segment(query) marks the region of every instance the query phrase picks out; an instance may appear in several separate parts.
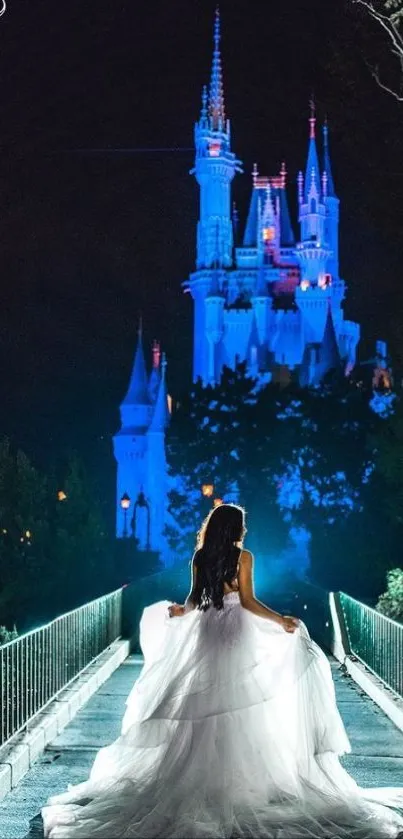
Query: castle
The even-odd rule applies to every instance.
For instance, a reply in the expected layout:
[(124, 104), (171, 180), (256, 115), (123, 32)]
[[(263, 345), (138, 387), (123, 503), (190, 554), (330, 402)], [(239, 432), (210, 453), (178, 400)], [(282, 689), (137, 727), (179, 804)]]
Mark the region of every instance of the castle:
[[(219, 383), (223, 366), (235, 367), (238, 361), (246, 361), (249, 373), (257, 378), (260, 386), (285, 375), (296, 375), (302, 385), (316, 385), (329, 370), (341, 365), (347, 372), (354, 366), (360, 333), (359, 324), (344, 319), (342, 304), (346, 283), (340, 278), (338, 251), (339, 201), (336, 194), (330, 160), (327, 124), (323, 128), (323, 144), (321, 161), (318, 155), (315, 112), (311, 104), (308, 150), (305, 172), (299, 174), (297, 190), (299, 233), (296, 237), (290, 220), (285, 164), (276, 176), (262, 176), (254, 167), (250, 204), (243, 235), (231, 199), (231, 183), (242, 165), (232, 150), (230, 123), (225, 114), (224, 95), (220, 48), (220, 18), (217, 10), (214, 31), (214, 47), (210, 86), (203, 90), (201, 113), (194, 132), (196, 157), (193, 173), (200, 188), (200, 210), (197, 228), (196, 268), (184, 286), (194, 301), (193, 381), (200, 378), (205, 385)], [(152, 371), (149, 379), (146, 369), (140, 331), (132, 376), (127, 394), (121, 406), (121, 428), (113, 440), (117, 465), (117, 537), (128, 535), (126, 493), (131, 503), (130, 523), (142, 549), (160, 550), (164, 562), (168, 554), (163, 535), (166, 504), (167, 481), (164, 444), (164, 430), (169, 416), (165, 383), (165, 362), (161, 363), (159, 346), (154, 345)]]
[(344, 319), (342, 305), (346, 285), (339, 275), (338, 242), (339, 200), (336, 195), (330, 162), (327, 124), (323, 130), (323, 157), (320, 164), (317, 150), (316, 123), (313, 104), (311, 110), (308, 153), (305, 172), (298, 175), (298, 197), (299, 237), (295, 236), (290, 219), (287, 196), (285, 164), (275, 177), (261, 176), (254, 167), (250, 205), (243, 236), (240, 236), (237, 214), (232, 211), (231, 184), (241, 165), (232, 150), (230, 123), (225, 113), (220, 47), (220, 18), (217, 10), (215, 23), (213, 64), (209, 91), (204, 87), (200, 118), (195, 127), (196, 160), (193, 171), (200, 188), (200, 212), (197, 230), (197, 250), (196, 269), (186, 285), (194, 300), (194, 337), (193, 376), (208, 384), (219, 382), (223, 364), (233, 368), (237, 359), (246, 360), (249, 371), (264, 383), (277, 376), (280, 368), (297, 371), (301, 384), (316, 384), (329, 369), (342, 362), (350, 368), (354, 365), (360, 325)]

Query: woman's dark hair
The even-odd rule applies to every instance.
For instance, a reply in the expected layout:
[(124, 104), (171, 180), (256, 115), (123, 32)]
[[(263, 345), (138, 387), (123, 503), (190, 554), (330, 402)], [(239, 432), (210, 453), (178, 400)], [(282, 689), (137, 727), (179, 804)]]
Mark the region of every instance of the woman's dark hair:
[(196, 551), (193, 560), (197, 568), (195, 588), (192, 593), (192, 600), (199, 609), (206, 611), (212, 605), (217, 609), (223, 609), (224, 582), (230, 584), (236, 575), (236, 571), (240, 550), (233, 543), (241, 541), (246, 533), (245, 522), (245, 512), (243, 508), (237, 505), (223, 503), (213, 509), (205, 519), (198, 533)]

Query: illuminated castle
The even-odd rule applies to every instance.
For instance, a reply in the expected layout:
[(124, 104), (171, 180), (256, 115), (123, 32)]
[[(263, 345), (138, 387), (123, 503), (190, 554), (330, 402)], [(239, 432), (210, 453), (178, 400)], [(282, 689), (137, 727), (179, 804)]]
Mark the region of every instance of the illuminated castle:
[(195, 128), (196, 159), (193, 171), (200, 188), (200, 213), (197, 228), (197, 251), (196, 270), (185, 285), (194, 300), (193, 380), (201, 378), (204, 384), (219, 382), (223, 365), (234, 368), (237, 361), (247, 361), (248, 370), (263, 384), (289, 371), (295, 371), (302, 385), (317, 384), (327, 371), (341, 365), (348, 370), (354, 366), (360, 331), (359, 325), (344, 319), (342, 304), (346, 285), (339, 275), (338, 244), (339, 200), (336, 195), (330, 162), (327, 124), (323, 129), (323, 156), (319, 162), (314, 107), (311, 107), (309, 146), (305, 172), (298, 175), (298, 202), (299, 236), (295, 236), (290, 219), (287, 196), (285, 164), (275, 177), (261, 176), (254, 167), (250, 205), (243, 236), (239, 237), (239, 222), (231, 198), (231, 184), (236, 173), (242, 171), (240, 162), (232, 151), (230, 125), (225, 113), (220, 48), (220, 19), (216, 12), (213, 60), (210, 87), (203, 90), (201, 114)]
[[(248, 371), (262, 385), (273, 380), (285, 380), (293, 374), (303, 386), (318, 384), (328, 371), (338, 368), (347, 373), (355, 366), (360, 330), (358, 323), (345, 320), (342, 307), (346, 286), (339, 274), (338, 242), (339, 208), (330, 161), (327, 124), (323, 128), (322, 157), (318, 156), (315, 112), (312, 104), (309, 125), (309, 143), (305, 172), (299, 174), (297, 191), (299, 234), (294, 233), (289, 212), (285, 164), (275, 177), (262, 176), (254, 166), (250, 204), (242, 238), (231, 198), (231, 183), (241, 165), (232, 150), (230, 124), (225, 115), (220, 49), (220, 19), (217, 11), (214, 32), (214, 49), (210, 88), (204, 88), (200, 118), (195, 127), (196, 160), (193, 171), (200, 188), (200, 212), (197, 227), (196, 269), (184, 286), (194, 300), (193, 380), (201, 379), (204, 385), (219, 383), (223, 365), (234, 368), (238, 360), (247, 362)], [(138, 538), (140, 549), (159, 551), (162, 561), (169, 565), (173, 561), (163, 534), (167, 521), (167, 494), (170, 487), (165, 460), (165, 430), (169, 415), (165, 381), (165, 359), (161, 363), (159, 346), (154, 343), (152, 373), (147, 375), (140, 330), (132, 375), (127, 394), (121, 406), (121, 428), (114, 438), (114, 450), (117, 466), (116, 531), (119, 538), (134, 534)], [(375, 363), (380, 376), (386, 376), (386, 345), (378, 341)], [(303, 559), (297, 559), (301, 567), (306, 563), (306, 550)]]

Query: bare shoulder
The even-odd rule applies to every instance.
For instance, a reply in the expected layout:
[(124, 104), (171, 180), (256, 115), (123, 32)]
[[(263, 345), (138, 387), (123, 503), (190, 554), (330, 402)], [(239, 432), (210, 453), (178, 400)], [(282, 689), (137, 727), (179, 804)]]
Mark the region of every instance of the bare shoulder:
[(247, 549), (242, 549), (239, 560), (240, 560), (240, 563), (244, 563), (247, 564), (252, 562), (253, 560), (253, 556), (252, 552)]

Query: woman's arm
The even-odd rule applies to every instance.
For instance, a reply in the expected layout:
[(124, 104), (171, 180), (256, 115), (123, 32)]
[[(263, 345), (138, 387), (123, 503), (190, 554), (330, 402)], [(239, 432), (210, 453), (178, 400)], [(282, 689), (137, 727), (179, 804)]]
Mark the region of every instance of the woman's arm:
[(177, 617), (182, 616), (195, 608), (195, 604), (192, 599), (193, 594), (195, 589), (197, 569), (196, 565), (194, 561), (195, 554), (192, 559), (191, 572), (191, 588), (189, 593), (185, 601), (184, 605), (180, 605), (175, 603), (171, 605), (168, 609), (170, 617)]
[(252, 613), (280, 624), (287, 632), (294, 632), (299, 623), (298, 619), (287, 616), (283, 616), (265, 605), (255, 597), (253, 583), (253, 556), (249, 550), (243, 550), (241, 554), (238, 579), (241, 605)]
[(192, 598), (196, 587), (197, 567), (195, 563), (195, 553), (192, 559), (191, 570), (191, 588), (189, 593), (185, 601), (184, 607), (184, 611), (187, 612), (192, 610), (195, 608), (195, 604)]

